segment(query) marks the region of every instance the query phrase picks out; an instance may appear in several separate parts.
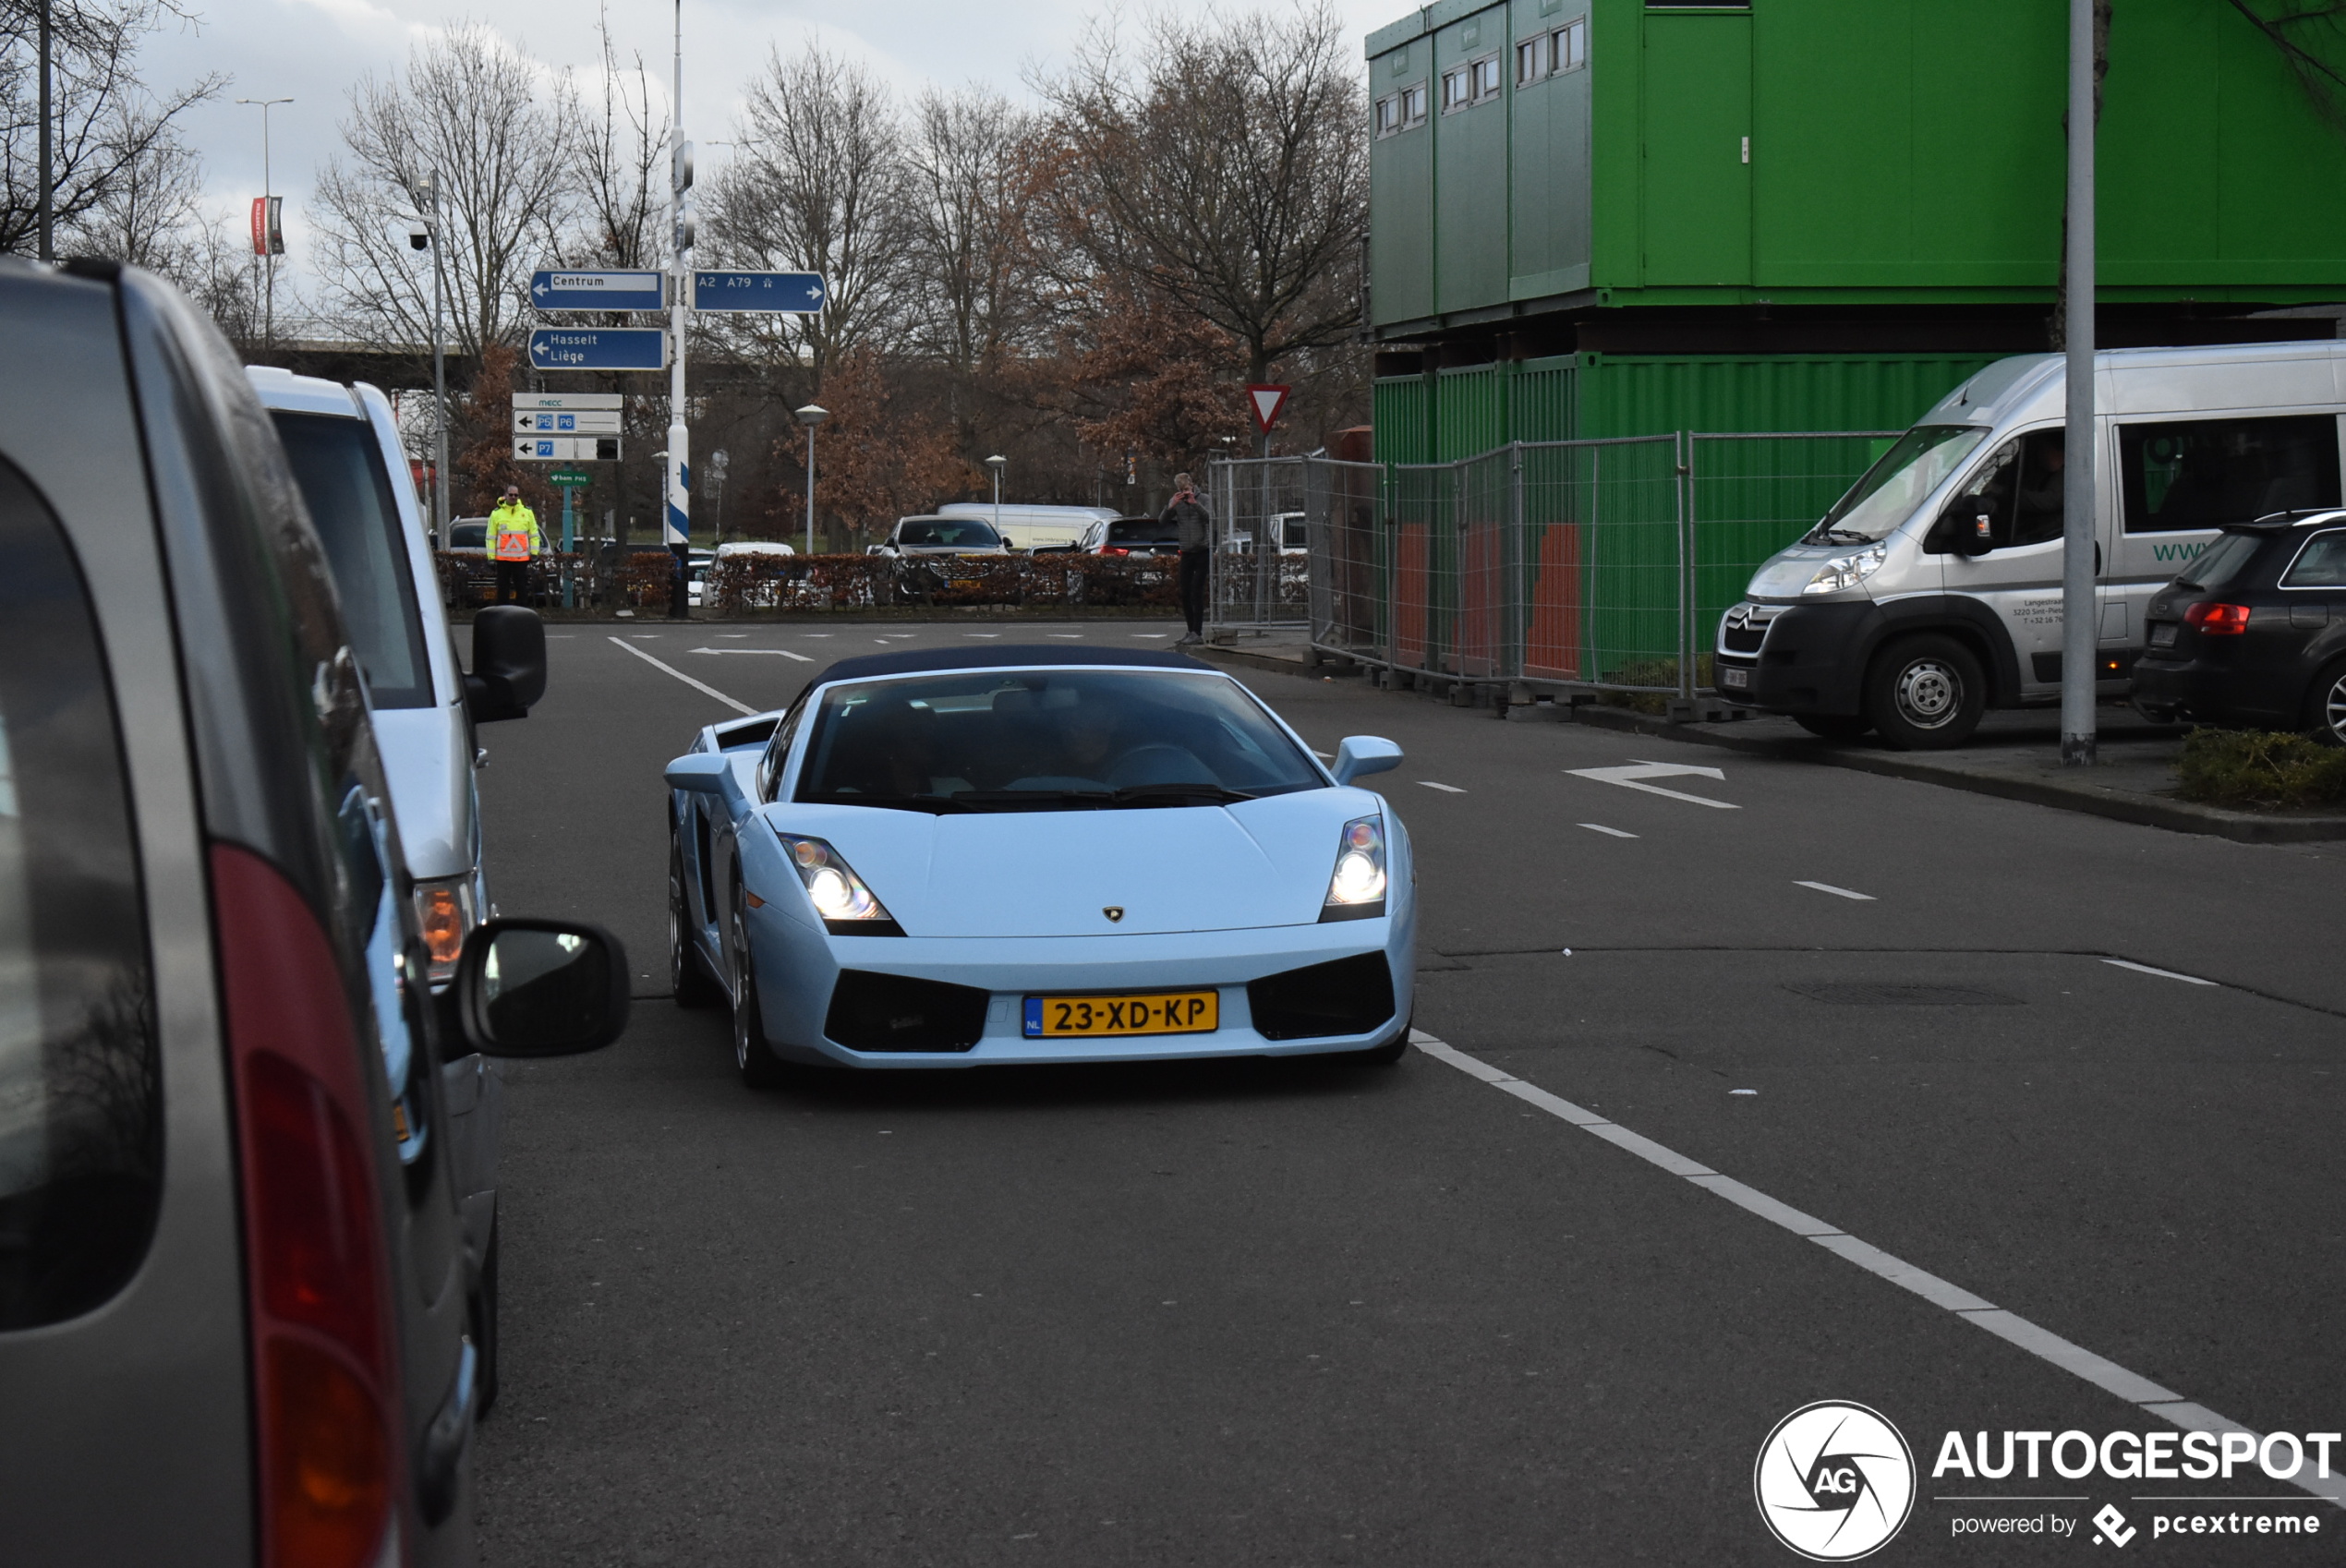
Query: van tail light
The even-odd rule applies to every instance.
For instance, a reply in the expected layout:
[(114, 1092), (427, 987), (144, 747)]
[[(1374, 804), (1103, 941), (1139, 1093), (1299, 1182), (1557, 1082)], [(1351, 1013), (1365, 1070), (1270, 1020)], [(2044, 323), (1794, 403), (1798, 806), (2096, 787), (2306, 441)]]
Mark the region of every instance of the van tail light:
[(300, 893), (258, 854), (220, 843), (211, 849), (215, 933), (235, 1082), (254, 1389), (260, 1551), (263, 1568), (356, 1568), (381, 1561), (393, 1526), (399, 1471), (389, 1262), (381, 1221), (381, 1181), (367, 1131), (375, 1118), (363, 1074), (369, 1059), (354, 1031), (336, 956)]
[(1105, 556), (1124, 556), (1130, 553), (1128, 549), (1120, 547), (1103, 547), (1099, 553)]
[(2244, 635), (2251, 614), (2250, 607), (2243, 605), (2204, 601), (2188, 606), (2184, 614), (2184, 624), (2196, 628), (2203, 635)]

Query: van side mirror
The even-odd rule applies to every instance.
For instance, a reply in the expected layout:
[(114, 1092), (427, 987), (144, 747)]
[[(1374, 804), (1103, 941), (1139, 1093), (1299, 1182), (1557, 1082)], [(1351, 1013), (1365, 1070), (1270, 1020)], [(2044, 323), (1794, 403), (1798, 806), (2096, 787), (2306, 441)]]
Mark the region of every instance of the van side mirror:
[(473, 669), (465, 677), (466, 703), (475, 723), (524, 718), (544, 694), (547, 681), (544, 623), (534, 610), (511, 605), (485, 607), (477, 611), (473, 622)]
[(566, 1055), (596, 1050), (614, 1041), (626, 1026), (630, 1003), (630, 973), (622, 944), (600, 927), (552, 921), (497, 919), (476, 928), (466, 939), (448, 996), (453, 999), (458, 1031), (471, 1049), (489, 1055), (521, 1057)]
[(1973, 559), (1989, 553), (1996, 548), (1992, 535), (1993, 501), (1983, 496), (1965, 496), (1950, 501), (1926, 536), (1923, 546), (1925, 553), (1956, 555)]
[(1372, 736), (1348, 737), (1340, 742), (1336, 759), (1331, 770), (1338, 785), (1349, 785), (1359, 778), (1393, 769), (1403, 761), (1403, 750), (1396, 743), (1386, 739)]

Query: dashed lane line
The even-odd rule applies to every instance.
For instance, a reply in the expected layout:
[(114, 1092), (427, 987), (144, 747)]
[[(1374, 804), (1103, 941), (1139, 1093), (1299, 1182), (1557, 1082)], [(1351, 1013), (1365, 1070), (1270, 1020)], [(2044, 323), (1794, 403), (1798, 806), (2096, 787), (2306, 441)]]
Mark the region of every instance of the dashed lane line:
[(1844, 899), (1858, 901), (1877, 901), (1874, 896), (1816, 881), (1797, 880), (1793, 884)]
[[(2262, 1436), (2110, 1360), (1787, 1204), (1456, 1048), (1430, 1034), (1413, 1029), (1410, 1039), (1420, 1051), (1806, 1239), (2184, 1431), (2240, 1432), (2255, 1440)], [(2346, 1474), (2315, 1475), (2316, 1465), (2305, 1463), (2289, 1481), (2309, 1494), (2346, 1508)]]
[(631, 643), (613, 635), (608, 640), (625, 651), (744, 715), (754, 715), (762, 710), (749, 706), (643, 651), (634, 648)]
[(1456, 793), (1469, 792), (1461, 788), (1430, 780), (1417, 780), (1421, 786), (1442, 792)]
[(1603, 825), (1592, 823), (1580, 823), (1576, 826), (1604, 835), (1627, 839), (1638, 838), (1642, 836)]
[(2203, 986), (2217, 986), (2219, 983), (2206, 979), (2122, 959), (2106, 958), (2101, 961), (2113, 966), (2142, 973)]

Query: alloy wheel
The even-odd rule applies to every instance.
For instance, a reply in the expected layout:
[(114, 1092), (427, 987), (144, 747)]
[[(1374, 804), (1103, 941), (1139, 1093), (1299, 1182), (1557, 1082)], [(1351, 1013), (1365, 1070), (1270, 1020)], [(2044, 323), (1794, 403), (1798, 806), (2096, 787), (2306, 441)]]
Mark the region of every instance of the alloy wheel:
[(2341, 669), (2333, 677), (2323, 698), (2323, 726), (2330, 739), (2337, 743), (2346, 746), (2346, 669)]

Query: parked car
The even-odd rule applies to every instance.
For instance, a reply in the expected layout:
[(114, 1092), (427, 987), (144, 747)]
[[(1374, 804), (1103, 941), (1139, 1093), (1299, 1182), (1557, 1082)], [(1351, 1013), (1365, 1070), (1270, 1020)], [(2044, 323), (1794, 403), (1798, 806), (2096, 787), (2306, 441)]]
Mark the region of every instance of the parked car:
[[(544, 628), (534, 611), (513, 605), (478, 610), (472, 628), (475, 671), (462, 669), (438, 592), (436, 572), (391, 404), (378, 388), (297, 376), (281, 368), (248, 367), (245, 373), (270, 416), (326, 555), (368, 693), (434, 990), (451, 985), (466, 937), (491, 913), (475, 771), (486, 756), (476, 742), (477, 724), (525, 717), (545, 689)], [(450, 1146), (470, 1272), (471, 1334), (480, 1356), (481, 1406), (486, 1410), (498, 1389), (497, 1285), (499, 1244), (496, 1163), (502, 1108), (502, 1079), (479, 1054), (465, 1054), (442, 1067)]]
[[(1282, 557), (1298, 558), (1308, 555), (1309, 539), (1306, 513), (1290, 512), (1273, 514), (1274, 530), (1278, 539), (1277, 551)], [(1228, 549), (1240, 554), (1252, 554), (1254, 549), (1254, 535), (1252, 530), (1233, 528), (1227, 537)]]
[(2313, 731), (2333, 744), (2346, 745), (2346, 511), (2327, 509), (2280, 515), (2231, 527), (2148, 603), (2146, 618), (2148, 647), (2134, 667), (2134, 706), (2148, 718)]
[(1113, 509), (1103, 507), (973, 501), (948, 503), (937, 508), (938, 516), (981, 519), (997, 527), (1006, 547), (1014, 552), (1073, 548), (1092, 523), (1114, 520), (1119, 515)]
[(1093, 524), (1085, 532), (1076, 548), (1080, 552), (1106, 556), (1178, 556), (1179, 548), (1175, 529), (1156, 516), (1119, 517)]
[(107, 262), (48, 269), (0, 261), (0, 356), (43, 374), (0, 378), (0, 734), (7, 742), (10, 808), (0, 815), (0, 972), (9, 992), (0, 1070), (0, 1212), (8, 1240), (0, 1272), (0, 1509), (12, 1564), (460, 1565), (474, 1561), (470, 1438), (478, 1390), (440, 1059), (447, 1049), (549, 1055), (606, 1043), (625, 1020), (628, 967), (615, 942), (591, 927), (492, 920), (470, 933), (450, 987), (436, 995), (364, 675), (331, 570), (270, 419), (217, 330), (168, 284)]
[[(694, 609), (703, 606), (707, 576), (718, 561), (748, 557), (791, 557), (796, 553), (790, 544), (766, 541), (731, 541), (719, 544), (713, 551), (693, 551), (693, 569), (688, 582), (688, 602)], [(753, 588), (744, 608), (769, 608), (781, 601), (775, 584), (762, 584)]]
[(485, 517), (451, 519), (447, 532), (447, 541), (438, 547), (451, 553), (478, 554), (485, 559), (488, 553), (488, 538), (489, 520)]
[(1009, 555), (1003, 537), (989, 522), (964, 516), (924, 515), (900, 518), (886, 539), (867, 548), (867, 553), (900, 558), (945, 558)]
[[(1930, 748), (1960, 744), (1989, 707), (2058, 702), (2062, 674), (2064, 361), (2043, 354), (1991, 363), (1945, 396), (1863, 476), (1802, 539), (1768, 560), (1719, 625), (1713, 679), (1722, 697), (1788, 715), (1817, 734), (1853, 737), (1873, 728), (1892, 746)], [(2327, 341), (2098, 354), (2095, 529), (2098, 564), (2098, 681), (2104, 694), (2123, 695), (2144, 645), (2145, 609), (2182, 567), (2217, 541), (2220, 526), (2286, 510), (2340, 505), (2340, 413), (2346, 413), (2346, 343)]]
[(1344, 740), (1330, 768), (1241, 683), (1176, 654), (1012, 645), (852, 657), (830, 666), (786, 709), (707, 728), (664, 774), (669, 788), (671, 976), (680, 1006), (732, 1005), (737, 1067), (752, 1088), (775, 1082), (791, 1064), (885, 1068), (1270, 1055), (1348, 1055), (1392, 1063), (1406, 1048), (1412, 997), (1415, 911), (1409, 842), (1389, 803), (1356, 780), (1398, 765), (1400, 748), (1373, 736)]

